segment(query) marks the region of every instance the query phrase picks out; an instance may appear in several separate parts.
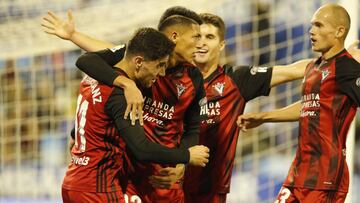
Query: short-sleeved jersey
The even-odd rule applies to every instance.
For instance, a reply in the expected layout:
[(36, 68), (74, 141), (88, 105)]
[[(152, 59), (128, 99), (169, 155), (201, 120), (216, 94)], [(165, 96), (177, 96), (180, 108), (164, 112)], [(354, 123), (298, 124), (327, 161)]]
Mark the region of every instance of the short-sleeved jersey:
[(144, 128), (147, 135), (152, 141), (162, 144), (171, 148), (179, 146), (181, 137), (184, 133), (184, 126), (190, 118), (194, 122), (200, 122), (200, 118), (199, 114), (200, 110), (200, 100), (205, 97), (205, 95), (202, 76), (199, 70), (191, 64), (186, 63), (182, 63), (174, 67), (167, 69), (166, 76), (158, 78), (156, 82), (148, 90), (144, 91), (144, 96), (145, 98), (143, 110)]
[(107, 102), (113, 91), (114, 87), (110, 87), (99, 83), (95, 80), (85, 75), (80, 86), (80, 93), (78, 97), (77, 104), (75, 128), (75, 144), (71, 151), (72, 160), (66, 173), (63, 183), (63, 188), (70, 190), (94, 192), (111, 192), (120, 190), (121, 188), (117, 179), (117, 175), (122, 167), (124, 150), (125, 146), (124, 142), (120, 137), (112, 120), (108, 115), (105, 110)]
[(243, 113), (246, 102), (258, 96), (264, 95), (268, 95), (270, 91), (270, 84), (272, 73), (272, 68), (264, 67), (251, 67), (243, 66), (235, 67), (226, 66), (220, 67), (204, 80), (207, 104), (201, 108), (201, 114), (206, 115), (206, 119), (201, 121), (200, 136), (200, 144), (204, 145), (210, 148), (210, 155), (209, 162), (205, 168), (188, 166), (186, 170), (184, 183), (185, 191), (190, 194), (219, 193), (228, 193), (230, 189), (230, 184), (239, 130), (236, 124), (237, 117)]
[(335, 190), (348, 192), (349, 174), (346, 162), (346, 138), (349, 127), (355, 115), (360, 99), (360, 65), (344, 50), (333, 57), (327, 60), (318, 59), (307, 66), (303, 83), (302, 91), (300, 120), (298, 144), (296, 155), (284, 184), (286, 186), (307, 188), (319, 190)]
[[(195, 125), (200, 126), (200, 108), (201, 102), (205, 95), (202, 76), (199, 70), (191, 64), (185, 63), (181, 63), (176, 66), (168, 69), (167, 68), (165, 77), (159, 77), (152, 87), (144, 91), (143, 94), (145, 98), (143, 110), (144, 127), (146, 135), (151, 141), (161, 144), (170, 148), (179, 147), (182, 137), (184, 136), (186, 128)], [(144, 163), (136, 161), (131, 163), (134, 167), (135, 172), (133, 182), (136, 184), (148, 184), (148, 176), (155, 174), (160, 168), (175, 165), (169, 165), (149, 163)], [(127, 154), (131, 157), (131, 152)]]

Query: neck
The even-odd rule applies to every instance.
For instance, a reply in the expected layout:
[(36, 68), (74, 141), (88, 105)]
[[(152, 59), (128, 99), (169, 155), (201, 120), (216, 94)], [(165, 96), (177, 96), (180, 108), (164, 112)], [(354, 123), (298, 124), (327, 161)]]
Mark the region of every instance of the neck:
[(208, 78), (217, 68), (220, 60), (218, 59), (220, 58), (217, 58), (213, 61), (209, 61), (206, 63), (201, 63), (203, 64), (198, 63), (196, 64), (202, 74), (204, 79)]
[(119, 62), (115, 67), (119, 68), (120, 69), (126, 73), (130, 79), (135, 81), (135, 68), (131, 66), (129, 61), (125, 58)]
[(178, 59), (177, 58), (175, 53), (172, 53), (169, 58), (169, 62), (168, 67), (169, 68), (175, 67), (177, 64)]
[(323, 53), (322, 52), (322, 57), (325, 61), (326, 60), (334, 56), (340, 52), (344, 49), (344, 44), (338, 43), (340, 44), (337, 44), (329, 49), (329, 50)]

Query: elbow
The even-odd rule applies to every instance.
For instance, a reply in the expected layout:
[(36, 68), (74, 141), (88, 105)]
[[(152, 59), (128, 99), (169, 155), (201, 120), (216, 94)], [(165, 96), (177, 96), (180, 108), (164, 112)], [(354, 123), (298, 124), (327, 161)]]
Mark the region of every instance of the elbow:
[(76, 65), (80, 70), (84, 70), (86, 66), (87, 66), (89, 62), (89, 57), (90, 59), (92, 54), (90, 53), (86, 53), (82, 55), (77, 59), (76, 64)]

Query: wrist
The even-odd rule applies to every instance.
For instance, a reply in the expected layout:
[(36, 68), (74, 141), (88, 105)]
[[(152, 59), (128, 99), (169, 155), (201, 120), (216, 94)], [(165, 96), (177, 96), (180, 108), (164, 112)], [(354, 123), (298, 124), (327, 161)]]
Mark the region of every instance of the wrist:
[(75, 30), (70, 33), (69, 34), (69, 39), (68, 40), (75, 43), (76, 41), (77, 36), (78, 38), (79, 33), (80, 32), (78, 32)]

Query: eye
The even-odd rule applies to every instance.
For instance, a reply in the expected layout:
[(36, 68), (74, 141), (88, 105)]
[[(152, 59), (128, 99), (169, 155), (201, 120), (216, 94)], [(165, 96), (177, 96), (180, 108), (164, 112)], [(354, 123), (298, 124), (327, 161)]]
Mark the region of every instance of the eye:
[(207, 35), (207, 38), (210, 39), (214, 39), (216, 37), (213, 35)]

